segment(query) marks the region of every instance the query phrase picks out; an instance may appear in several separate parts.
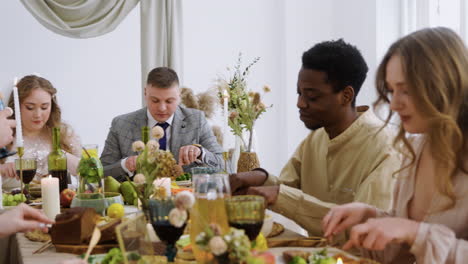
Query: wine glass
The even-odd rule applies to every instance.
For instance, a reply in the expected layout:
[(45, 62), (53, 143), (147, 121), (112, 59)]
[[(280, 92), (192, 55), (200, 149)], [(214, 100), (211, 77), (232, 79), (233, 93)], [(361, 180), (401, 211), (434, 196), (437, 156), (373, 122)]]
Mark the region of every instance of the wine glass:
[(234, 196), (225, 200), (226, 207), (229, 224), (232, 227), (239, 229), (243, 229), (248, 237), (250, 241), (255, 241), (262, 227), (264, 219), (265, 211), (265, 201), (262, 196), (250, 195), (242, 195), (238, 196)]
[(210, 253), (201, 249), (197, 246), (195, 241), (198, 234), (205, 231), (208, 226), (213, 224), (219, 226), (223, 234), (229, 231), (226, 210), (224, 203), (225, 198), (230, 196), (230, 190), (228, 176), (227, 174), (216, 173), (216, 169), (205, 167), (192, 168), (192, 178), (195, 198), (196, 200), (190, 215), (191, 222), (190, 231), (190, 235), (192, 247), (197, 263), (213, 263), (213, 255)]
[(177, 251), (175, 244), (182, 234), (186, 226), (185, 222), (181, 227), (177, 227), (172, 225), (169, 220), (169, 214), (173, 208), (175, 208), (174, 202), (174, 198), (168, 198), (166, 199), (153, 199), (149, 200), (149, 205), (150, 221), (155, 231), (158, 236), (166, 245), (166, 252), (165, 256), (167, 257), (169, 262), (173, 262)]
[(15, 165), (16, 173), (20, 179), (25, 185), (25, 189), (27, 193), (26, 197), (27, 199), (26, 203), (30, 203), (29, 196), (30, 198), (29, 191), (29, 184), (33, 179), (36, 174), (37, 166), (37, 164), (36, 159), (32, 158), (24, 158), (20, 159), (15, 159)]

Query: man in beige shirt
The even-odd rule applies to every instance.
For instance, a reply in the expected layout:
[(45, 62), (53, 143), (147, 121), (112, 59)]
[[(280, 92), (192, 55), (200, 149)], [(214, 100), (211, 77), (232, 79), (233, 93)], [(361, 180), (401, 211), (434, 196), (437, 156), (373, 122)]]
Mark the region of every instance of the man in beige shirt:
[(313, 235), (322, 236), (321, 219), (334, 205), (358, 201), (370, 204), (385, 210), (391, 206), (393, 182), (392, 174), (400, 165), (400, 160), (392, 147), (393, 133), (387, 128), (383, 128), (383, 123), (367, 106), (355, 107), (355, 99), (366, 76), (368, 68), (360, 52), (355, 48), (342, 40), (319, 43), (303, 54), (302, 67), (299, 73), (297, 86), (298, 98), (297, 105), (300, 111), (300, 118), (311, 132), (303, 141), (283, 169), (279, 177), (272, 176), (262, 169), (231, 175), (230, 180), (234, 194), (254, 194), (264, 196), (272, 209), (295, 221)]

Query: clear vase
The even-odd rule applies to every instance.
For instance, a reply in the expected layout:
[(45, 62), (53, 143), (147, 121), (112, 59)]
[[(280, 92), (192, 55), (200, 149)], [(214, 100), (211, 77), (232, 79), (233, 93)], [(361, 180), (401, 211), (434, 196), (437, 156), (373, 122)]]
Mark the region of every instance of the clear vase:
[(99, 159), (98, 154), (98, 146), (95, 144), (88, 144), (83, 146), (82, 155), (78, 167), (78, 193), (96, 193), (105, 194), (104, 186), (103, 167)]
[(99, 181), (95, 182), (91, 182), (87, 181), (87, 177), (79, 175), (78, 178), (79, 185), (78, 188), (78, 193), (97, 193), (104, 194), (104, 179), (101, 178)]

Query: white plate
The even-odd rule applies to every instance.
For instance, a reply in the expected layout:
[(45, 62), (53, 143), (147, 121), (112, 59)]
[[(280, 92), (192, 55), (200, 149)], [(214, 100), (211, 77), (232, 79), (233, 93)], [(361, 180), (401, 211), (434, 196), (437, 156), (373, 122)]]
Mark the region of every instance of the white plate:
[[(306, 251), (312, 253), (312, 254), (320, 251), (324, 249), (325, 248), (320, 248), (298, 247), (279, 247), (277, 248), (270, 248), (269, 251), (275, 255), (275, 260), (277, 264), (288, 264), (284, 261), (283, 257), (283, 253), (284, 251), (293, 250), (297, 250)], [(327, 247), (327, 252), (330, 257), (334, 256), (337, 254), (341, 254), (352, 259), (359, 260), (359, 258), (349, 254), (346, 252), (336, 248), (329, 247), (328, 249)]]
[(190, 187), (192, 185), (192, 181), (190, 180), (187, 180), (183, 181), (176, 181), (177, 185), (181, 187)]

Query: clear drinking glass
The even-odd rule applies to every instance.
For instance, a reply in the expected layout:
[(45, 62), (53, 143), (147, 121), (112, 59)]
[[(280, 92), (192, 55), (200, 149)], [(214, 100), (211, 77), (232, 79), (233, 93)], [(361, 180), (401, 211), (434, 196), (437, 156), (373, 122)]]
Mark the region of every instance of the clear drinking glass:
[[(104, 189), (104, 177), (98, 179), (98, 170), (102, 169), (102, 165), (99, 159), (98, 154), (98, 144), (87, 144), (83, 145), (82, 156), (78, 168), (84, 168), (85, 173), (83, 176), (79, 172), (78, 179), (78, 193), (99, 193), (103, 194), (105, 190)], [(93, 162), (87, 162), (89, 161), (95, 161)], [(101, 196), (104, 198), (104, 195)], [(96, 159), (89, 159), (94, 158)]]
[(194, 192), (196, 200), (190, 216), (191, 221), (190, 234), (194, 255), (198, 263), (212, 263), (213, 259), (213, 255), (209, 252), (201, 250), (196, 246), (195, 240), (198, 234), (205, 231), (205, 228), (209, 225), (218, 225), (223, 233), (228, 232), (229, 228), (225, 204), (225, 198), (230, 197), (230, 188), (227, 174), (216, 174), (216, 170), (212, 168), (199, 167), (192, 169), (192, 176)]

